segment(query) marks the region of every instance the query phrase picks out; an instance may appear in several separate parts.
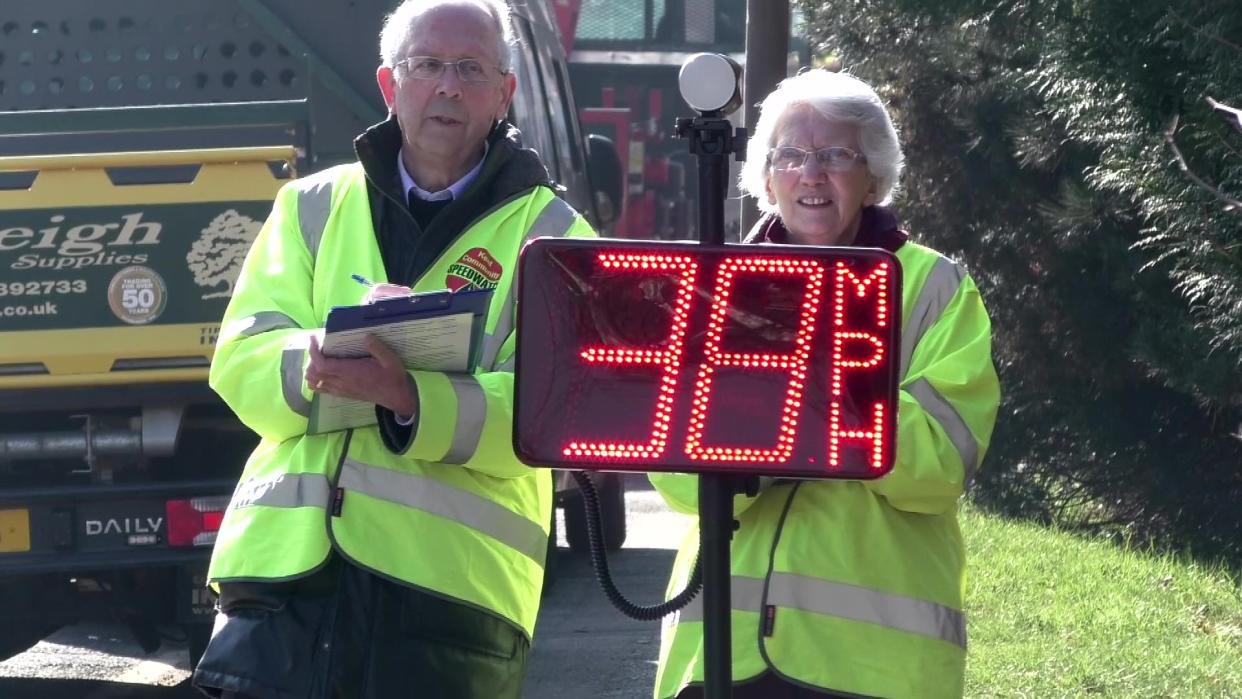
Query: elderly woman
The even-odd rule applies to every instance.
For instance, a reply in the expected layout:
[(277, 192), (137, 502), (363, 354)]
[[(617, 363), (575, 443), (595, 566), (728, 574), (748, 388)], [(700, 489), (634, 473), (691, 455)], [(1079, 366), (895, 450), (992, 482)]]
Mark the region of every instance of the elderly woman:
[[(757, 198), (766, 215), (748, 235), (747, 243), (881, 247), (894, 253), (902, 267), (902, 355), (897, 453), (892, 473), (876, 481), (778, 481), (766, 483), (756, 498), (738, 496), (734, 507), (740, 526), (732, 542), (733, 673), (735, 697), (961, 697), (963, 689), (966, 648), (964, 607), (965, 559), (956, 513), (959, 496), (979, 465), (990, 440), (1000, 395), (990, 352), (990, 323), (975, 284), (958, 263), (910, 240), (887, 205), (902, 169), (902, 154), (890, 115), (872, 88), (852, 76), (816, 70), (786, 80), (765, 100), (741, 178), (741, 189)], [(657, 699), (700, 697), (704, 678), (702, 608), (692, 604), (664, 628), (655, 691)], [(690, 514), (697, 512), (697, 483), (693, 475), (667, 474), (650, 477), (672, 508)], [(690, 533), (675, 566), (670, 593), (683, 588), (697, 551), (697, 532)]]

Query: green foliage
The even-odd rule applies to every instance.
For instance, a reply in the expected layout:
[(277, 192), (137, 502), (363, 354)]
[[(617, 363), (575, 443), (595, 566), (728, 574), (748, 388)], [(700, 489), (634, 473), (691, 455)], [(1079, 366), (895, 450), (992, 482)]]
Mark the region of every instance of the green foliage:
[[(1233, 0), (1209, 0), (1184, 11), (1163, 0), (1014, 0), (836, 0), (802, 3), (809, 43), (840, 58), (845, 69), (875, 84), (892, 108), (902, 130), (909, 166), (899, 207), (915, 237), (966, 262), (982, 288), (992, 316), (1004, 400), (993, 445), (976, 497), (989, 506), (1039, 519), (1139, 535), (1242, 561), (1242, 385), (1242, 211), (1226, 204), (1242, 197), (1242, 136), (1212, 111), (1205, 97), (1242, 107), (1242, 17)], [(1173, 139), (1190, 172), (1182, 171), (1166, 133), (1177, 118)]]

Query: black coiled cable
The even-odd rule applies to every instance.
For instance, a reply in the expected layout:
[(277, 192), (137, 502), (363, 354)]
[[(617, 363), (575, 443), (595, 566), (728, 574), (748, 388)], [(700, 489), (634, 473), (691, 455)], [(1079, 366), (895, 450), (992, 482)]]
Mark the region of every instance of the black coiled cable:
[(583, 496), (583, 503), (586, 509), (586, 525), (593, 566), (600, 584), (609, 600), (617, 609), (630, 618), (643, 621), (657, 620), (686, 606), (702, 590), (701, 558), (697, 557), (691, 576), (686, 588), (675, 597), (663, 603), (649, 606), (638, 605), (625, 598), (617, 588), (611, 576), (604, 543), (598, 495), (593, 483), (585, 472), (575, 471), (573, 475)]

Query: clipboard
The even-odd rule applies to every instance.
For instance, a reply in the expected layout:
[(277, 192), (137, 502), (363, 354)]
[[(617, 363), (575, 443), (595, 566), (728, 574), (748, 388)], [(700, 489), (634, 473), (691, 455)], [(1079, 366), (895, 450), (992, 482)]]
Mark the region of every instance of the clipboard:
[[(369, 356), (365, 348), (365, 338), (370, 335), (376, 336), (400, 356), (407, 369), (456, 373), (474, 373), (481, 358), (487, 318), (493, 294), (493, 290), (439, 290), (383, 299), (371, 304), (332, 308), (326, 320), (322, 349), (325, 355), (336, 358), (359, 358)], [(312, 400), (307, 434), (316, 434), (376, 424), (375, 406), (369, 403), (323, 394), (315, 394)]]

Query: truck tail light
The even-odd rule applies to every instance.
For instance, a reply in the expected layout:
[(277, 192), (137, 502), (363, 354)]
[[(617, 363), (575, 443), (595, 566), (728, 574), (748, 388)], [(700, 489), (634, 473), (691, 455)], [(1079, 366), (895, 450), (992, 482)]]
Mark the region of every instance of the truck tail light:
[(208, 546), (214, 544), (229, 500), (229, 496), (216, 496), (166, 501), (167, 529), (168, 545), (172, 547)]

